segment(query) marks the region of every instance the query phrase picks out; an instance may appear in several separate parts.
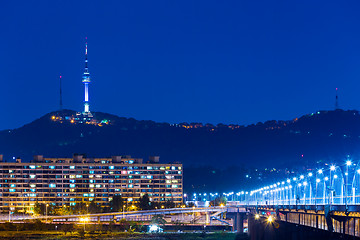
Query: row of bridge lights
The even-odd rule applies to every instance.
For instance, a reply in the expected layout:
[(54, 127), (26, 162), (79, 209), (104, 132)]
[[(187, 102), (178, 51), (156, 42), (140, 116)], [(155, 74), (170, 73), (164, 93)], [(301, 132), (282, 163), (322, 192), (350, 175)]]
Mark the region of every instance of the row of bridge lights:
[[(200, 199), (204, 199), (202, 200), (207, 201), (209, 196), (209, 200), (212, 200), (219, 196), (224, 196), (228, 198), (234, 197), (235, 196), (239, 197), (243, 195), (247, 195), (250, 193), (247, 191), (241, 191), (236, 193), (232, 192), (219, 194), (217, 193), (208, 193), (210, 194), (204, 193), (193, 193), (193, 201), (195, 201), (200, 198)], [(184, 195), (185, 199), (187, 196), (185, 193)]]
[[(271, 193), (283, 190), (291, 189), (293, 186), (289, 183), (291, 183), (291, 179), (287, 179), (286, 181), (289, 185), (288, 186), (284, 186), (285, 184), (285, 181), (275, 183), (275, 184), (270, 185), (250, 192), (250, 196), (251, 196), (255, 193), (259, 192), (265, 194)], [(347, 160), (345, 166), (346, 164), (347, 169), (344, 176), (348, 176), (348, 167), (349, 167), (354, 164), (351, 162), (353, 161)], [(298, 180), (302, 180), (305, 178), (304, 175), (300, 175), (299, 178), (294, 177), (292, 180), (295, 182)], [(330, 179), (331, 177), (331, 172), (336, 170), (336, 166), (331, 164), (330, 169)], [(305, 181), (302, 183), (298, 183), (297, 186), (299, 187), (303, 186), (307, 186), (309, 184)], [(316, 171), (316, 173), (321, 174), (323, 174), (323, 169), (320, 169)], [(312, 177), (314, 173), (310, 172), (309, 171), (308, 176), (308, 177)], [(320, 183), (322, 179), (316, 178), (316, 183)], [(329, 177), (325, 176), (324, 178), (325, 182), (329, 180)], [(339, 177), (335, 174), (332, 178), (336, 179)], [(357, 169), (357, 173), (360, 174), (360, 169)], [(280, 185), (284, 187), (279, 187)]]

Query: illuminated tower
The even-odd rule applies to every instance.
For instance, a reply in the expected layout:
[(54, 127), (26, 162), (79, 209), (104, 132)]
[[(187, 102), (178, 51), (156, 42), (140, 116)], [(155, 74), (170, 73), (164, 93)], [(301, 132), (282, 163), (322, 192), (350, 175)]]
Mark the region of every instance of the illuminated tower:
[(85, 89), (84, 104), (84, 114), (88, 114), (90, 113), (89, 106), (89, 94), (88, 89), (90, 81), (91, 82), (90, 78), (90, 74), (88, 70), (88, 66), (87, 49), (87, 39), (86, 37), (85, 52), (85, 69), (82, 77), (82, 81), (84, 84)]

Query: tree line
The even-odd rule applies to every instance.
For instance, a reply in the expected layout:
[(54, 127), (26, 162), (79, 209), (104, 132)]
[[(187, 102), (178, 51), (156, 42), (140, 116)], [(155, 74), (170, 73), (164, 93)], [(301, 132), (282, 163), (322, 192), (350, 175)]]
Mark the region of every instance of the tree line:
[(140, 197), (138, 201), (131, 202), (124, 198), (120, 195), (115, 195), (112, 199), (107, 206), (102, 206), (94, 200), (89, 202), (77, 202), (74, 206), (69, 205), (65, 205), (59, 206), (53, 204), (49, 204), (36, 202), (34, 208), (34, 214), (39, 215), (57, 216), (66, 215), (72, 215), (77, 214), (82, 215), (95, 213), (110, 212), (134, 211), (143, 210), (149, 210), (167, 208), (175, 208), (176, 206), (175, 202), (171, 201), (159, 202), (150, 201), (149, 194), (145, 194)]

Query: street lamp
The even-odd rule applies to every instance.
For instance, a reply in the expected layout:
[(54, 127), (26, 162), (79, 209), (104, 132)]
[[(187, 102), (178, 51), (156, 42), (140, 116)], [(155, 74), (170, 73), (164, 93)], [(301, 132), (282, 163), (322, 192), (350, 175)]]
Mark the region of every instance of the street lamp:
[[(329, 190), (330, 194), (329, 195), (329, 204), (331, 207), (332, 201), (332, 171), (335, 171), (336, 168), (335, 165), (331, 165), (330, 170), (330, 177)], [(335, 177), (335, 176), (337, 177), (335, 174), (334, 179)]]
[(346, 174), (345, 172), (346, 177), (345, 192), (345, 198), (346, 212), (348, 209), (348, 180), (349, 166), (353, 165), (351, 164), (353, 163), (349, 160), (347, 160), (346, 163)]
[(46, 222), (47, 220), (47, 209), (49, 205), (50, 204), (46, 204)]
[(82, 217), (84, 218), (80, 218), (80, 221), (84, 223), (84, 231), (85, 233), (86, 222), (90, 221), (89, 220), (89, 218), (87, 217)]

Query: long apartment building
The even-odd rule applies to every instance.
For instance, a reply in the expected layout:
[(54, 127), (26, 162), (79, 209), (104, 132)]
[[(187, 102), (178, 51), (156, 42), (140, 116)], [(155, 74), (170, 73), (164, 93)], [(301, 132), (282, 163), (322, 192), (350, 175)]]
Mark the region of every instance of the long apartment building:
[(79, 202), (89, 202), (94, 200), (101, 205), (107, 205), (114, 195), (120, 195), (130, 202), (136, 201), (143, 195), (147, 193), (152, 201), (163, 202), (168, 200), (173, 201), (178, 204), (182, 202), (183, 190), (183, 171), (182, 164), (177, 163), (171, 164), (163, 164), (159, 163), (159, 157), (151, 157), (145, 164), (142, 159), (131, 158), (130, 156), (115, 156), (111, 158), (87, 158), (82, 155), (74, 155), (73, 158), (45, 158), (40, 155), (35, 156), (31, 162), (22, 162), (20, 158), (9, 162), (4, 162), (0, 154), (0, 212), (18, 211), (32, 212), (34, 206), (36, 202), (50, 204), (74, 206)]

